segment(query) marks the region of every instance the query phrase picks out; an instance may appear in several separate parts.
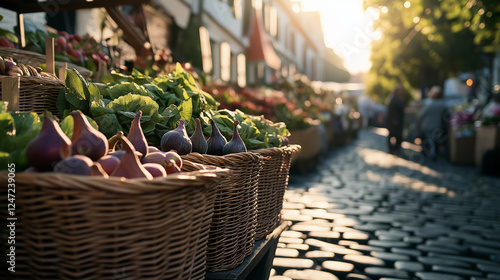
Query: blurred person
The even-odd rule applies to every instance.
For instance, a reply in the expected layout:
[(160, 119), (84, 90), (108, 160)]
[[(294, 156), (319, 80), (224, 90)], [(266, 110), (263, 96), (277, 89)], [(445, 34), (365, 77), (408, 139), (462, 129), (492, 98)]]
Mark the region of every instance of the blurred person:
[(403, 138), (404, 118), (405, 103), (404, 96), (404, 89), (402, 85), (398, 83), (395, 87), (390, 97), (389, 102), (387, 108), (387, 114), (386, 125), (389, 133), (387, 139), (388, 141), (389, 153), (396, 155), (400, 151)]
[(434, 160), (435, 160), (438, 153), (447, 138), (447, 129), (445, 120), (446, 120), (447, 107), (444, 99), (443, 98), (443, 92), (441, 86), (433, 86), (430, 90), (427, 96), (429, 100), (424, 104), (419, 113), (418, 120), (418, 125), (420, 133), (422, 137), (422, 146), (424, 154)]
[(362, 119), (362, 128), (365, 129), (369, 126), (374, 115), (374, 111), (373, 104), (372, 100), (367, 96), (363, 93), (358, 99), (358, 110), (361, 115)]

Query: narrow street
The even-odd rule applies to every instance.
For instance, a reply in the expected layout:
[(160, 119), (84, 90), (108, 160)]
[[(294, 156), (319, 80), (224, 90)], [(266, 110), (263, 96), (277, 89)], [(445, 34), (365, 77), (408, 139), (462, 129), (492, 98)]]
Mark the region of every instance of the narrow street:
[(416, 152), (406, 149), (403, 157), (397, 157), (386, 153), (386, 138), (377, 130), (363, 130), (351, 145), (335, 149), (323, 156), (320, 165), (313, 171), (306, 174), (292, 174), (286, 195), (283, 214), (284, 219), (293, 222), (289, 229), (282, 233), (274, 261), (271, 280), (298, 279), (318, 280), (331, 279), (426, 279), (468, 279), (472, 280), (489, 279), (500, 279), (500, 179), (477, 175), (474, 166), (451, 165), (443, 156), (434, 161), (419, 157)]

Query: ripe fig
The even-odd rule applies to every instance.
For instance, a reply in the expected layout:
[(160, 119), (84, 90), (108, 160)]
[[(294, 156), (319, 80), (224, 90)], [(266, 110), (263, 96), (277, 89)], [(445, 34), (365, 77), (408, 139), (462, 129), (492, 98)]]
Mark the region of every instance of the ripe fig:
[(151, 153), (160, 151), (161, 150), (156, 147), (152, 146), (148, 146), (148, 153)]
[(39, 134), (29, 142), (26, 148), (26, 158), (29, 165), (41, 171), (50, 170), (53, 166), (56, 163), (62, 159), (61, 154), (61, 150), (68, 149), (71, 144), (70, 140), (63, 132), (57, 122), (49, 117), (45, 113), (45, 117)]
[(142, 166), (154, 177), (166, 177), (167, 175), (167, 173), (165, 169), (161, 164), (155, 163), (146, 163)]
[(222, 156), (223, 154), (223, 147), (227, 144), (227, 140), (225, 138), (220, 132), (213, 119), (210, 119), (211, 129), (211, 133), (210, 137), (207, 141), (208, 148), (207, 149), (207, 154), (214, 155), (218, 155)]
[(102, 157), (97, 161), (101, 165), (103, 170), (109, 175), (110, 174), (115, 170), (118, 165), (120, 161), (120, 158), (110, 154), (107, 155)]
[(71, 145), (73, 154), (79, 154), (87, 156), (93, 160), (96, 161), (103, 156), (107, 154), (108, 150), (108, 141), (104, 134), (92, 127), (85, 116), (79, 109), (75, 111), (71, 112), (74, 120), (74, 125), (73, 134), (71, 140), (73, 145)]
[(206, 154), (208, 147), (208, 145), (202, 130), (201, 122), (199, 118), (196, 118), (196, 126), (194, 131), (190, 138), (190, 139), (192, 143), (192, 152), (197, 152), (201, 154)]
[(233, 135), (231, 140), (223, 147), (223, 155), (235, 153), (247, 152), (247, 150), (243, 140), (241, 138), (237, 130), (237, 127), (239, 123), (238, 121), (234, 121)]
[(122, 135), (120, 135), (119, 139), (121, 142), (122, 149), (125, 150), (125, 154), (121, 158), (120, 162), (116, 168), (110, 175), (111, 176), (122, 177), (130, 179), (135, 178), (146, 178), (151, 180), (153, 178), (151, 174), (143, 167), (136, 153), (135, 149), (128, 139)]
[(143, 164), (150, 163), (156, 163), (162, 165), (165, 169), (172, 158), (173, 161), (174, 159), (175, 164), (180, 168), (182, 167), (183, 161), (182, 163), (182, 159), (176, 152), (172, 151), (166, 152), (161, 152), (156, 152), (150, 153), (144, 157), (141, 161)]
[(167, 173), (168, 174), (172, 174), (181, 172), (181, 171), (180, 167), (176, 165), (175, 161), (172, 159), (170, 159), (165, 169)]
[(167, 132), (163, 136), (161, 140), (160, 145), (162, 151), (167, 152), (172, 150), (176, 151), (179, 155), (183, 155), (188, 154), (192, 151), (192, 143), (187, 134), (184, 121), (180, 120), (179, 126), (175, 129)]
[(138, 111), (134, 119), (131, 124), (131, 125), (127, 139), (132, 143), (134, 147), (138, 152), (142, 153), (143, 157), (148, 154), (148, 145), (146, 139), (144, 135), (141, 127), (140, 120), (142, 116), (142, 111)]
[(82, 155), (73, 155), (62, 160), (57, 163), (54, 167), (54, 172), (69, 174), (76, 175), (83, 175), (90, 176), (92, 172), (92, 167), (94, 163), (89, 157)]

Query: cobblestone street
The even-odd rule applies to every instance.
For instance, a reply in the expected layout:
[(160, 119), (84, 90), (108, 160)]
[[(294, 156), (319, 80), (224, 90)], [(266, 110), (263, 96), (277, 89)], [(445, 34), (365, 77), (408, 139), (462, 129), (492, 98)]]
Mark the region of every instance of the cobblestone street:
[(323, 156), (318, 167), (313, 171), (303, 174), (292, 174), (286, 194), (283, 215), (292, 225), (281, 235), (273, 265), (271, 280), (298, 279), (322, 280), (327, 279), (384, 279), (458, 279), (500, 279), (500, 179), (478, 175), (473, 166), (452, 165), (443, 157), (433, 161), (419, 157), (417, 153), (407, 150), (401, 158), (386, 153), (386, 136), (377, 134), (375, 130), (360, 131), (358, 138), (349, 146), (334, 149)]

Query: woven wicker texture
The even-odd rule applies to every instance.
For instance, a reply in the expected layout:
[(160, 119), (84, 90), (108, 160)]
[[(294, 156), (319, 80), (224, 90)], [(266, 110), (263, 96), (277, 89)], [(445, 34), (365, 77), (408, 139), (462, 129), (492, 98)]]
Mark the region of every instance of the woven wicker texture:
[(263, 167), (260, 173), (258, 185), (257, 220), (255, 240), (259, 240), (264, 238), (270, 233), (279, 225), (280, 217), (283, 205), (283, 199), (288, 183), (291, 159), (292, 155), (300, 150), (300, 145), (293, 145), (284, 147), (255, 150), (251, 151), (263, 155)]
[[(46, 57), (45, 55), (29, 51), (23, 50), (4, 47), (0, 47), (0, 56), (4, 57), (9, 57), (13, 58), (16, 62), (34, 66), (35, 67), (41, 64), (46, 64)], [(88, 78), (90, 77), (92, 73), (89, 69), (76, 65), (72, 63), (67, 63), (68, 69), (76, 69), (83, 77)], [(58, 67), (63, 67), (64, 62), (59, 61), (55, 61), (55, 65)]]
[(256, 223), (257, 205), (257, 185), (260, 171), (262, 167), (262, 156), (255, 153), (248, 152), (221, 156), (203, 155), (196, 153), (192, 153), (181, 157), (184, 159), (193, 162), (230, 169), (230, 176), (221, 181), (214, 204), (214, 212), (208, 241), (207, 256), (207, 271), (219, 271), (228, 270), (234, 268), (243, 262), (246, 256), (250, 254), (253, 249)]
[[(208, 225), (211, 221), (207, 208), (213, 207), (218, 182), (228, 176), (228, 170), (206, 171), (173, 174), (165, 178), (150, 180), (143, 179), (125, 180), (120, 179), (65, 175), (54, 173), (20, 173), (15, 175), (16, 185), (16, 273), (11, 275), (19, 279), (204, 279), (204, 272), (196, 272), (200, 265), (201, 249), (206, 245)], [(7, 210), (7, 191), (1, 194), (0, 206)], [(7, 172), (1, 172), (0, 182), (7, 182)], [(6, 254), (2, 254), (2, 266), (6, 265)], [(2, 211), (2, 219), (7, 220), (6, 211)], [(6, 239), (2, 237), (2, 246), (6, 249)], [(3, 234), (7, 237), (8, 229), (3, 227)]]
[[(19, 111), (24, 112), (34, 112), (40, 114), (44, 113), (47, 110), (58, 116), (58, 111), (56, 105), (58, 94), (61, 88), (65, 87), (65, 83), (61, 80), (43, 77), (20, 76), (19, 99)], [(0, 101), (2, 98), (1, 86), (2, 84), (2, 78), (7, 76), (0, 75)]]

